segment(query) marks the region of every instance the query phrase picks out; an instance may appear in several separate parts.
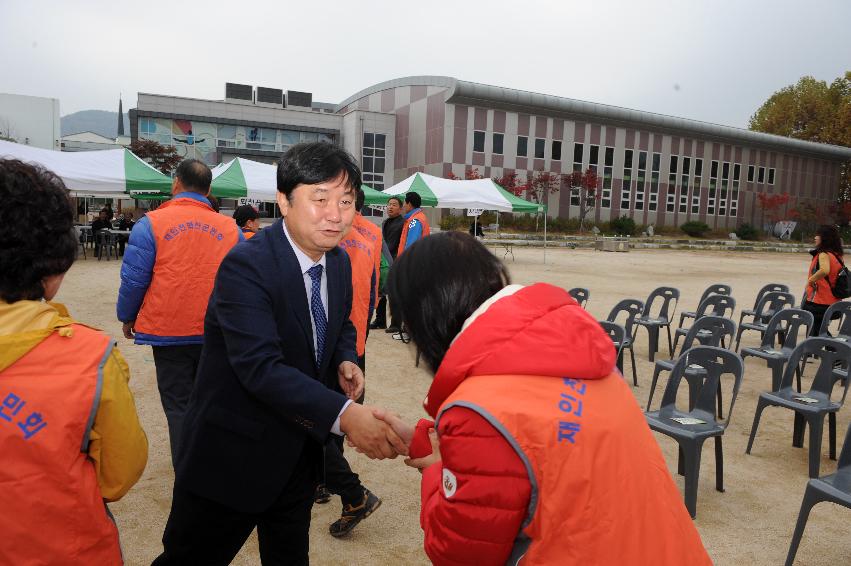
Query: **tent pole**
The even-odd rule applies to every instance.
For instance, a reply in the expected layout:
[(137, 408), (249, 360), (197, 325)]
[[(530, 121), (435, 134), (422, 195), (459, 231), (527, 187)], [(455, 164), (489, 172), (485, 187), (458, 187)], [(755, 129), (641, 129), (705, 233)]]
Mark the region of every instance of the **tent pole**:
[(544, 262), (546, 265), (546, 258), (547, 236), (547, 219), (546, 210), (543, 211), (544, 219)]

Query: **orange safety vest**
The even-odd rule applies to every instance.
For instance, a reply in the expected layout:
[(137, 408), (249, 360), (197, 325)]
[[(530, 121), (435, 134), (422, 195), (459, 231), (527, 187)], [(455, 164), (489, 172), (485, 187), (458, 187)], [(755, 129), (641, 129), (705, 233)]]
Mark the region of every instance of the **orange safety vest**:
[(668, 469), (662, 454), (631, 392), (618, 373), (599, 379), (589, 380), (527, 376), (500, 376), (470, 377), (463, 381), (441, 406), (436, 427), (440, 433), (440, 414), (456, 405), (475, 411), (492, 424), (512, 445), (527, 468), (532, 488), (529, 511), (519, 532), (509, 563), (522, 565), (581, 564), (669, 564), (712, 565)]
[(381, 247), (382, 243), (380, 229), (357, 213), (350, 229), (339, 244), (348, 254), (352, 268), (352, 277), (353, 297), (350, 318), (356, 329), (357, 335), (356, 349), (358, 356), (364, 356), (367, 329), (371, 308), (374, 308), (378, 293), (378, 282), (380, 271)]
[(243, 231), (243, 236), (247, 239), (249, 239), (255, 236), (257, 232), (253, 232), (249, 230), (250, 231)]
[(122, 564), (118, 531), (102, 498), (93, 461), (88, 458), (89, 435), (99, 403), (104, 366), (114, 345), (107, 335), (79, 324), (74, 324), (54, 332), (13, 364), (0, 373), (0, 451), (3, 461), (0, 471), (0, 488), (4, 509), (0, 516), (0, 564), (88, 564), (109, 565)]
[(151, 281), (135, 323), (135, 330), (147, 334), (173, 337), (202, 335), (204, 318), (217, 271), (224, 257), (237, 242), (239, 229), (233, 220), (212, 210), (208, 204), (189, 198), (180, 198), (163, 203), (158, 209), (147, 214), (156, 246), (156, 257)]
[[(831, 283), (835, 282), (840, 269), (840, 265), (833, 253), (825, 252), (829, 256), (830, 268), (828, 276), (817, 281), (816, 284), (816, 292), (813, 294), (812, 286), (808, 284), (805, 295), (808, 301), (822, 305), (830, 305), (840, 300), (834, 296), (831, 287)], [(821, 254), (816, 254), (811, 261), (808, 277), (818, 270), (818, 256)]]
[(430, 235), (430, 227), (427, 219), (421, 208), (409, 218), (405, 220), (403, 227), (397, 252), (397, 258), (402, 254), (406, 246), (408, 233), (414, 220), (419, 221), (422, 225), (422, 236), (423, 238)]

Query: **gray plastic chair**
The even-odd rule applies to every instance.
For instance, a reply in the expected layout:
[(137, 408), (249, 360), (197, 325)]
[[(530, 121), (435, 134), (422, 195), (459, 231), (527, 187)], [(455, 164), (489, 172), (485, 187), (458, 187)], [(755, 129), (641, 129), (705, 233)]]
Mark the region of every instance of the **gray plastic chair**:
[[(779, 389), (784, 368), (792, 353), (797, 346), (800, 329), (804, 328), (804, 339), (808, 336), (813, 324), (813, 316), (810, 312), (799, 309), (783, 309), (775, 314), (769, 322), (759, 347), (742, 349), (740, 354), (743, 359), (748, 356), (757, 357), (766, 361), (769, 368), (772, 372), (772, 381), (771, 388), (774, 392)], [(801, 374), (799, 366), (797, 371), (798, 385), (798, 392), (801, 388), (800, 380)], [(779, 347), (774, 346), (779, 343)]]
[[(714, 316), (718, 317), (731, 318), (735, 309), (736, 303), (735, 299), (728, 295), (715, 294), (709, 296), (701, 302), (697, 310), (694, 318), (697, 320), (704, 316)], [(686, 336), (688, 332), (689, 328), (678, 328), (675, 332), (673, 346), (675, 352), (681, 336)], [(719, 345), (725, 347), (727, 343), (723, 343)]]
[[(617, 366), (623, 375), (623, 349), (629, 349), (631, 358), (634, 386), (638, 386), (637, 379), (637, 373), (633, 345), (634, 327), (635, 319), (643, 312), (644, 304), (642, 301), (635, 299), (625, 299), (618, 302), (610, 312), (606, 320), (609, 322), (617, 323), (624, 327), (626, 334), (619, 354)], [(618, 321), (624, 314), (622, 324)]]
[[(729, 423), (742, 380), (743, 368), (741, 358), (735, 353), (722, 348), (699, 346), (693, 348), (675, 364), (664, 393), (661, 407), (658, 411), (644, 413), (650, 428), (676, 440), (680, 449), (678, 471), (685, 479), (685, 504), (692, 518), (696, 516), (697, 492), (703, 443), (710, 438), (715, 438), (716, 489), (723, 493), (723, 456), (722, 437)], [(676, 408), (677, 390), (689, 366), (700, 366), (703, 370), (703, 383), (693, 400), (693, 407), (688, 412)], [(726, 420), (718, 421), (715, 416), (715, 397), (724, 377), (733, 380), (733, 388)], [(684, 423), (673, 419), (687, 419)]]
[[(670, 325), (674, 315), (680, 295), (679, 289), (671, 287), (659, 287), (650, 293), (645, 303), (642, 315), (635, 320), (635, 324), (645, 327), (648, 331), (649, 343), (649, 360), (653, 361), (658, 348), (659, 331), (662, 327), (666, 328), (668, 336), (669, 356), (673, 358), (673, 349)], [(659, 310), (653, 315), (654, 303), (661, 302)], [(637, 327), (633, 339), (637, 334)]]
[[(851, 301), (839, 301), (829, 306), (825, 313), (818, 331), (818, 336), (837, 339), (844, 342), (851, 341)], [(832, 334), (830, 331), (830, 327), (834, 319), (839, 320), (837, 327)]]
[(794, 532), (792, 538), (785, 565), (792, 566), (812, 507), (820, 502), (827, 501), (851, 509), (851, 425), (849, 425), (840, 455), (837, 469), (835, 473), (808, 481)]
[(607, 333), (612, 340), (618, 358), (620, 358), (625, 340), (626, 332), (623, 326), (607, 321), (598, 321), (600, 325)]
[[(809, 477), (814, 478), (818, 477), (825, 415), (829, 415), (829, 450), (831, 459), (835, 459), (836, 414), (844, 403), (850, 380), (846, 380), (841, 400), (837, 402), (831, 401), (831, 394), (833, 382), (833, 368), (836, 361), (847, 364), (851, 359), (851, 345), (823, 338), (811, 337), (799, 344), (792, 353), (785, 369), (780, 386), (777, 390), (760, 394), (746, 452), (750, 454), (763, 410), (767, 407), (774, 406), (790, 409), (795, 412), (793, 436), (793, 446), (802, 447), (806, 425), (810, 425), (809, 458)], [(815, 357), (819, 364), (809, 392), (804, 393), (796, 392), (792, 386), (793, 377), (804, 356)]]
[(754, 307), (751, 309), (745, 309), (741, 311), (740, 316), (739, 327), (742, 324), (744, 317), (748, 316), (753, 318), (755, 315), (760, 302), (764, 295), (769, 292), (789, 292), (789, 288), (788, 285), (776, 283), (769, 283), (762, 287), (758, 292), (754, 302)]
[(77, 240), (82, 251), (85, 259), (87, 259), (86, 249), (85, 245), (86, 241), (86, 236), (85, 231), (78, 226), (74, 227), (77, 238)]
[[(731, 344), (736, 331), (736, 325), (731, 319), (716, 316), (705, 316), (700, 318), (689, 328), (681, 350), (680, 357), (684, 356), (696, 345), (720, 347), (725, 338), (729, 339)], [(672, 371), (679, 358), (667, 360), (655, 360), (654, 371), (646, 411), (650, 410), (651, 405), (659, 375), (662, 371)], [(692, 368), (686, 367), (686, 374), (699, 374), (703, 369), (699, 367)], [(718, 403), (719, 417), (723, 416), (721, 409), (721, 396), (719, 390)], [(690, 386), (693, 381), (689, 380)]]
[(585, 288), (576, 287), (569, 290), (568, 294), (576, 300), (576, 301), (581, 307), (586, 308), (586, 304), (590, 297), (590, 293), (589, 289)]
[(741, 336), (744, 330), (754, 330), (760, 333), (760, 339), (765, 333), (768, 321), (773, 317), (775, 313), (785, 308), (793, 307), (796, 304), (794, 295), (787, 292), (775, 292), (771, 291), (764, 294), (756, 308), (753, 322), (740, 323), (737, 334), (735, 350), (739, 351)]
[[(728, 296), (732, 294), (731, 286), (724, 284), (713, 284), (705, 289), (698, 302), (699, 306), (707, 298), (712, 295), (726, 295)], [(681, 311), (678, 328), (682, 328), (685, 318), (696, 318), (696, 311)]]

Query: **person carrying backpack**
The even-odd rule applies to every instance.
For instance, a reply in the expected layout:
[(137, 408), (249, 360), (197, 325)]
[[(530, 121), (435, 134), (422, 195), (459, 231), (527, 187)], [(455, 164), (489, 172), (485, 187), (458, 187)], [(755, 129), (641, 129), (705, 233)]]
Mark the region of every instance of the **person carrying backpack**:
[(810, 335), (817, 336), (825, 313), (829, 306), (847, 296), (838, 288), (837, 282), (840, 271), (844, 269), (842, 240), (836, 227), (828, 225), (821, 225), (814, 236), (815, 249), (809, 251), (813, 258), (810, 263), (802, 308), (812, 313), (814, 318), (814, 322)]

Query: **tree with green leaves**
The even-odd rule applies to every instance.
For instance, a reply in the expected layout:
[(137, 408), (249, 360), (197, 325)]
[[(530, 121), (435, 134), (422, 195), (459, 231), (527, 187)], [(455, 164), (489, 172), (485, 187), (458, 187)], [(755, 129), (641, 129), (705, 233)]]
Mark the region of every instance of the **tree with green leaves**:
[[(751, 130), (784, 136), (809, 141), (851, 147), (851, 70), (829, 84), (809, 76), (802, 77), (795, 85), (788, 86), (774, 93), (756, 112), (750, 119), (749, 126)], [(837, 201), (842, 202), (851, 201), (851, 161), (847, 161), (841, 165), (840, 183), (837, 189)]]

